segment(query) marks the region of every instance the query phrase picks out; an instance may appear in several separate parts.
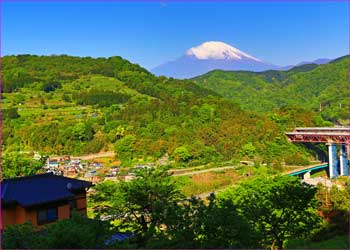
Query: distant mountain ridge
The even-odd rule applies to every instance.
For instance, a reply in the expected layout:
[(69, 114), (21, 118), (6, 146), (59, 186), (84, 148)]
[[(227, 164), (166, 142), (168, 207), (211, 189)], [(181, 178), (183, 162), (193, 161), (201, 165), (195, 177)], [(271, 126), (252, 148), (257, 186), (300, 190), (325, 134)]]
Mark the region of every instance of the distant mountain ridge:
[(290, 65), (284, 66), (279, 68), (279, 70), (288, 70), (297, 66), (305, 65), (307, 64), (311, 64), (320, 65), (328, 63), (332, 61), (332, 59), (326, 58), (322, 58), (312, 61), (304, 61), (299, 63), (295, 65)]
[(268, 70), (288, 70), (296, 66), (307, 64), (314, 64), (318, 65), (326, 63), (332, 60), (324, 58), (309, 62), (302, 62), (296, 65), (288, 65), (283, 67), (266, 62), (242, 51), (226, 43), (218, 41), (208, 41), (210, 42), (205, 42), (198, 46), (189, 49), (180, 57), (175, 60), (167, 62), (158, 66), (150, 71), (156, 75), (164, 75), (168, 77), (172, 77), (181, 79), (188, 78), (192, 78), (206, 73), (213, 70), (238, 71), (247, 71), (260, 72)]

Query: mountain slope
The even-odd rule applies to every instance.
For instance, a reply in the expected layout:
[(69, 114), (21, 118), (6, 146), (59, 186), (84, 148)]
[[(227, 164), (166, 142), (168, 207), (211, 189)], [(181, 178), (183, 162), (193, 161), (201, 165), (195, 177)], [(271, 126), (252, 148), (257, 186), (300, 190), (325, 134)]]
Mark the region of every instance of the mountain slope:
[[(187, 166), (245, 158), (273, 164), (283, 161), (291, 163), (305, 163), (307, 153), (304, 149), (288, 143), (284, 135), (284, 126), (291, 127), (295, 125), (315, 125), (313, 112), (301, 112), (300, 119), (288, 119), (283, 121), (283, 126), (266, 116), (243, 110), (235, 103), (222, 97), (214, 91), (199, 86), (192, 81), (156, 77), (142, 68), (119, 57), (103, 58), (83, 58), (67, 56), (42, 56), (20, 55), (2, 57), (3, 77), (5, 85), (3, 96), (3, 149), (5, 154), (22, 151), (37, 151), (46, 154), (63, 154), (76, 155), (99, 152), (105, 150), (114, 150), (124, 166), (129, 166), (142, 162), (154, 162), (160, 157), (166, 154), (177, 164)], [(267, 153), (267, 148), (275, 148)]]
[(262, 72), (235, 72), (213, 71), (193, 79), (199, 85), (214, 91), (237, 102), (245, 109), (265, 112), (288, 105), (300, 106), (310, 110), (318, 111), (321, 107), (324, 118), (334, 121), (341, 119), (348, 119), (349, 115), (349, 100), (347, 72), (349, 69), (349, 61), (347, 57), (343, 57), (322, 65), (310, 64), (298, 66), (286, 71), (281, 71), (273, 70)]

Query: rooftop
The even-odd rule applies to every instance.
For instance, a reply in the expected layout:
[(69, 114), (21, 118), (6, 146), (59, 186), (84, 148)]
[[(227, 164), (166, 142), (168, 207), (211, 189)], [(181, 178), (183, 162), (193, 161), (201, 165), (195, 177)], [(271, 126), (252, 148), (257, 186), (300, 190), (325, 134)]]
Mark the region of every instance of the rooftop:
[(51, 173), (42, 174), (8, 179), (4, 179), (1, 183), (1, 199), (3, 205), (16, 203), (24, 207), (28, 207), (57, 201), (74, 197), (74, 192), (77, 191), (84, 190), (92, 185), (91, 182), (55, 175)]

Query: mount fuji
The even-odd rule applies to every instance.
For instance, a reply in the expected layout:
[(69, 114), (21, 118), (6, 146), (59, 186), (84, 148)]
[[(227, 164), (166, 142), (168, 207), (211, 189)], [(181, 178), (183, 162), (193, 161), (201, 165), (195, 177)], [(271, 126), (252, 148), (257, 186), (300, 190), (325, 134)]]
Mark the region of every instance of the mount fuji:
[(246, 53), (226, 43), (218, 41), (207, 41), (198, 46), (194, 47), (187, 50), (184, 55), (177, 59), (163, 64), (150, 71), (157, 75), (164, 75), (169, 77), (180, 78), (178, 79), (191, 78), (206, 73), (209, 71), (217, 69), (224, 70), (239, 70), (256, 71), (256, 72), (279, 68), (278, 66), (265, 62)]

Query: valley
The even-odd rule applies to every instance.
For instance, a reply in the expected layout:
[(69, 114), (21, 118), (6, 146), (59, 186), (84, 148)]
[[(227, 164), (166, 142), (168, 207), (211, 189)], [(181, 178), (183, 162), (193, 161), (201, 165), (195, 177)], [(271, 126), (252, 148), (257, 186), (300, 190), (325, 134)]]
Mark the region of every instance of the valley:
[[(14, 158), (18, 151), (37, 152), (43, 155), (92, 155), (105, 152), (111, 152), (109, 156), (120, 162), (121, 166), (129, 168), (137, 164), (154, 164), (163, 157), (168, 157), (165, 164), (172, 168), (189, 168), (205, 164), (219, 165), (223, 162), (251, 161), (255, 165), (266, 165), (278, 171), (283, 164), (292, 165), (306, 165), (325, 154), (325, 150), (322, 146), (294, 145), (288, 142), (284, 133), (298, 126), (316, 126), (345, 125), (348, 121), (349, 106), (347, 102), (346, 73), (349, 61), (344, 57), (319, 66), (315, 65), (306, 65), (298, 66), (287, 71), (267, 71), (259, 73), (239, 71), (233, 72), (213, 71), (191, 80), (180, 80), (154, 76), (142, 68), (119, 57), (94, 59), (63, 56), (42, 57), (26, 55), (4, 57), (4, 92), (3, 96), (4, 138), (3, 150), (5, 157)], [(46, 70), (41, 69), (44, 62)]]
[(0, 249), (141, 249), (350, 249), (350, 174), (350, 104), (349, 1), (35, 1), (6, 1), (1, 1), (0, 96), (1, 141), (0, 162)]
[[(318, 160), (326, 159), (327, 152), (326, 145), (294, 143), (288, 141), (285, 133), (297, 127), (309, 127), (343, 125), (348, 123), (349, 104), (347, 100), (346, 73), (349, 64), (346, 57), (321, 65), (304, 65), (285, 71), (246, 72), (242, 71), (228, 72), (215, 70), (190, 80), (181, 80), (153, 75), (146, 70), (119, 57), (97, 59), (66, 56), (45, 56), (19, 55), (3, 57), (3, 156), (2, 174), (6, 178), (38, 174), (52, 170), (70, 177), (91, 181), (96, 185), (88, 195), (88, 215), (91, 219), (100, 216), (110, 216), (114, 209), (106, 214), (99, 210), (106, 203), (112, 202), (118, 192), (106, 196), (104, 192), (117, 187), (131, 187), (140, 180), (139, 174), (148, 176), (150, 188), (158, 182), (172, 183), (189, 201), (191, 205), (209, 203), (213, 192), (219, 197), (214, 199), (224, 200), (245, 185), (274, 178), (283, 182), (286, 174), (304, 168)], [(62, 162), (55, 168), (42, 168), (47, 159), (55, 159), (71, 156), (72, 161)], [(347, 180), (340, 178), (330, 184), (346, 186)], [(326, 170), (312, 175), (320, 178), (327, 178)], [(299, 180), (292, 185), (301, 185)], [(107, 198), (99, 198), (100, 193)], [(168, 174), (173, 174), (170, 180)]]

